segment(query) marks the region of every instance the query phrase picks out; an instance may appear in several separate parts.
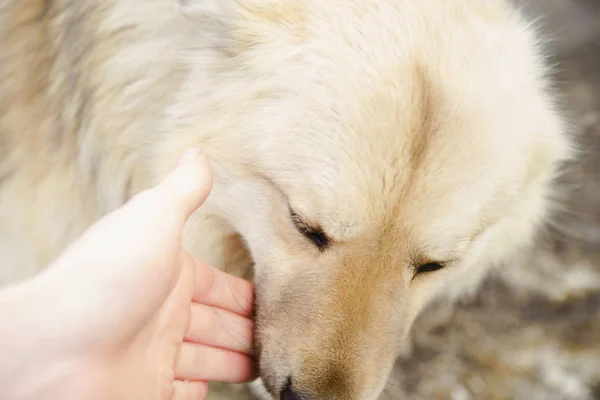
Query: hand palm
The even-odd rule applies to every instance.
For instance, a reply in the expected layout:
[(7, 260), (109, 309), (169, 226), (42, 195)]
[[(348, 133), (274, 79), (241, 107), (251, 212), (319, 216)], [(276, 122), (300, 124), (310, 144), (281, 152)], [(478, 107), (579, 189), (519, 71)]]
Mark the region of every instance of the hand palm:
[[(252, 307), (253, 288), (248, 282), (227, 275), (194, 258), (181, 248), (181, 234), (188, 218), (207, 196), (210, 189), (208, 162), (203, 156), (181, 165), (160, 185), (137, 196), (122, 208), (105, 217), (93, 226), (38, 278), (31, 290), (49, 292), (49, 298), (44, 298), (47, 308), (55, 312), (56, 323), (50, 325), (44, 334), (50, 349), (45, 356), (50, 359), (54, 370), (61, 371), (77, 398), (98, 399), (126, 399), (161, 400), (203, 398), (207, 391), (207, 381), (243, 382), (252, 378), (250, 353), (252, 338), (252, 323), (249, 318)], [(56, 398), (66, 398), (64, 392)], [(228, 332), (219, 332), (225, 326)]]

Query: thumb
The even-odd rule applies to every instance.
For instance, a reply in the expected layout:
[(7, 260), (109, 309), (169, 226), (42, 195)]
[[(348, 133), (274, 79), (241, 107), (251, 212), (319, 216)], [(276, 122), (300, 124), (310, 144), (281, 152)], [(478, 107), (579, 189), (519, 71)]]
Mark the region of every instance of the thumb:
[(105, 259), (109, 257), (123, 258), (124, 254), (137, 258), (141, 256), (138, 248), (152, 246), (155, 250), (163, 248), (170, 239), (175, 239), (192, 213), (201, 206), (209, 194), (212, 187), (212, 177), (208, 159), (200, 149), (192, 148), (183, 154), (174, 169), (158, 185), (139, 193), (122, 207), (103, 217), (88, 229), (69, 249), (78, 253), (98, 253), (98, 249), (103, 249), (98, 257)]
[(191, 148), (181, 156), (175, 168), (155, 189), (160, 192), (163, 196), (172, 197), (175, 203), (178, 204), (178, 209), (181, 213), (181, 217), (186, 219), (204, 203), (212, 188), (212, 175), (208, 159), (201, 149), (197, 148)]
[[(201, 150), (193, 148), (184, 153), (177, 165), (160, 184), (135, 196), (125, 205), (102, 218), (93, 225), (77, 240), (66, 249), (53, 264), (54, 268), (48, 268), (40, 276), (58, 287), (64, 287), (66, 282), (70, 282), (71, 296), (63, 300), (59, 297), (59, 306), (70, 310), (71, 321), (84, 320), (85, 315), (95, 315), (94, 323), (100, 333), (101, 326), (113, 328), (124, 323), (119, 319), (122, 315), (115, 311), (113, 317), (103, 312), (112, 304), (127, 305), (127, 310), (145, 310), (136, 316), (129, 315), (128, 328), (137, 326), (151, 313), (159, 307), (173, 288), (176, 269), (174, 262), (180, 251), (180, 244), (175, 242), (183, 225), (193, 212), (200, 207), (207, 197), (212, 187), (211, 171), (208, 160)], [(71, 305), (73, 297), (81, 300)], [(144, 288), (145, 295), (140, 295), (140, 287)]]

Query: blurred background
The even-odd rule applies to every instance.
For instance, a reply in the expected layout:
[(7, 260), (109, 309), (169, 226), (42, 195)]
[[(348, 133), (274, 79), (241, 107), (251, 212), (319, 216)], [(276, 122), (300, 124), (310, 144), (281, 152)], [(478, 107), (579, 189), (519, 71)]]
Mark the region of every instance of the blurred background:
[(468, 400), (472, 399), (575, 400), (600, 399), (600, 0), (513, 0), (535, 19), (540, 19), (544, 32), (550, 40), (549, 48), (555, 55), (558, 88), (563, 95), (563, 104), (583, 150), (582, 159), (568, 167), (561, 183), (564, 191), (560, 199), (562, 206), (555, 225), (542, 235), (532, 253), (524, 255), (519, 263), (505, 267), (488, 282), (475, 300), (453, 308), (442, 304), (434, 305), (422, 315), (413, 331), (412, 352), (399, 360), (383, 399), (437, 399)]
[[(563, 106), (583, 149), (581, 160), (568, 166), (561, 182), (563, 191), (558, 199), (562, 207), (555, 224), (540, 237), (537, 246), (517, 263), (503, 267), (498, 274), (489, 280), (476, 298), (454, 307), (444, 304), (433, 304), (419, 319), (413, 329), (410, 350), (399, 359), (383, 396), (384, 400), (448, 399), (453, 400), (585, 400), (600, 399), (600, 0), (514, 0), (532, 17), (541, 23), (556, 64), (558, 88), (563, 96)], [(250, 395), (243, 386), (212, 391), (210, 399), (249, 399)]]

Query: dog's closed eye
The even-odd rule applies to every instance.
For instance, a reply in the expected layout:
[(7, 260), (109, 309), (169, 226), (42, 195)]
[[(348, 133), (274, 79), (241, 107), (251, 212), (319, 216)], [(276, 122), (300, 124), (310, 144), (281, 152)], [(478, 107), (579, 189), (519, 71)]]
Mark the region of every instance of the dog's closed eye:
[(430, 262), (419, 266), (416, 270), (416, 274), (422, 274), (436, 271), (441, 269), (445, 267), (441, 263), (435, 262)]
[(289, 210), (291, 218), (294, 224), (297, 229), (302, 235), (313, 243), (320, 251), (324, 251), (328, 246), (330, 244), (330, 240), (323, 230), (317, 227), (311, 226), (308, 224), (290, 207)]

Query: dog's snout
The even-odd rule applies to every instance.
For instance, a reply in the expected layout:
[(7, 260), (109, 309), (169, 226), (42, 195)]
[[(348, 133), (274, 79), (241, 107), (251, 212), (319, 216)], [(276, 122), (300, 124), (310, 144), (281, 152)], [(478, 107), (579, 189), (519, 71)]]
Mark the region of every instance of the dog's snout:
[(280, 393), (280, 400), (304, 400), (307, 398), (294, 391), (292, 381), (290, 377), (289, 376), (286, 383), (283, 387)]

